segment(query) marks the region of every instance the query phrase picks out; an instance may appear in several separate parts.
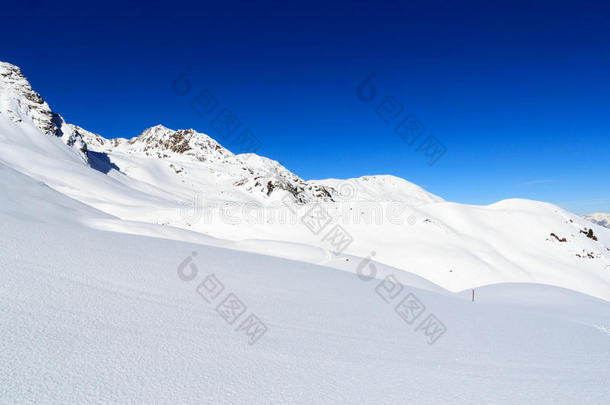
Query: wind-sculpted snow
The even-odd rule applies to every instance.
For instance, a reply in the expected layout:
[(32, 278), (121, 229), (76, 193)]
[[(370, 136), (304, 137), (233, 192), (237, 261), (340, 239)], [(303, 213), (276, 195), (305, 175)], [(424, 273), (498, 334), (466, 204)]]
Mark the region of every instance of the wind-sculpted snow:
[[(471, 303), (471, 290), (453, 295), (410, 273), (390, 268), (374, 260), (363, 264), (358, 258), (340, 259), (341, 269), (218, 247), (194, 233), (159, 225), (141, 224), (159, 236), (152, 237), (93, 229), (88, 224), (104, 221), (135, 229), (136, 224), (114, 218), (74, 200), (4, 165), (0, 167), (0, 239), (0, 314), (0, 403), (157, 403), (238, 404), (261, 403), (317, 404), (356, 403), (394, 404), (461, 403), (528, 404), (553, 403), (602, 404), (610, 394), (608, 382), (610, 303), (560, 288), (533, 284), (504, 284), (476, 289), (476, 301)], [(427, 327), (427, 314), (434, 314), (447, 329), (441, 336)], [(229, 313), (223, 302), (231, 293), (244, 305)], [(416, 312), (406, 312), (401, 304), (406, 296), (420, 304)], [(284, 242), (284, 253), (318, 254)], [(169, 233), (194, 235), (191, 242), (165, 239)], [(250, 329), (249, 314), (254, 314), (268, 330)], [(389, 279), (402, 292), (393, 299), (387, 287)], [(202, 295), (202, 288), (215, 292), (222, 282), (222, 293)], [(189, 266), (189, 277), (181, 277), (183, 265)], [(269, 241), (259, 241), (249, 247), (259, 248)], [(369, 267), (366, 278), (357, 269)], [(528, 204), (517, 202), (516, 208), (522, 209)]]

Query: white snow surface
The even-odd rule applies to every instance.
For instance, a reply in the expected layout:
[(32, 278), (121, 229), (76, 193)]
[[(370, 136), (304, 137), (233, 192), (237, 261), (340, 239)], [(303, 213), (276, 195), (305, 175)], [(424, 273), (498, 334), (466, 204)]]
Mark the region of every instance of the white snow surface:
[[(605, 403), (610, 390), (610, 231), (548, 203), (517, 199), (506, 200), (483, 207), (448, 202), (407, 181), (391, 176), (367, 176), (357, 179), (304, 181), (273, 160), (252, 154), (235, 155), (205, 134), (156, 126), (131, 139), (109, 140), (63, 121), (47, 121), (51, 111), (14, 66), (0, 62), (0, 293), (3, 327), (0, 332), (0, 402), (5, 403), (399, 403)], [(338, 223), (353, 237), (352, 243), (339, 255), (324, 237), (325, 231), (315, 234), (300, 219), (317, 206), (326, 209), (332, 220), (327, 229)], [(230, 326), (214, 308), (231, 291), (248, 307), (242, 318)], [(412, 293), (426, 306), (426, 312), (410, 325), (395, 313), (395, 307), (407, 293)], [(226, 286), (222, 297), (212, 303), (205, 302), (196, 288), (212, 272)], [(238, 324), (253, 312), (269, 330), (252, 346)], [(448, 330), (431, 346), (418, 324), (433, 313)], [(390, 274), (405, 287), (396, 299), (384, 301), (379, 283)], [(191, 254), (199, 272), (193, 281), (183, 281), (176, 270)], [(355, 272), (375, 268), (377, 279), (364, 281)], [(476, 287), (476, 300), (471, 302), (471, 288)]]
[[(189, 242), (97, 230), (87, 225), (91, 220), (120, 221), (55, 191), (41, 183), (0, 164), (0, 260), (0, 310), (3, 326), (0, 332), (0, 403), (199, 403), (212, 404), (419, 403), (561, 403), (602, 404), (610, 394), (610, 303), (572, 291), (538, 284), (502, 284), (476, 289), (476, 301), (470, 302), (470, 292), (451, 294), (416, 276), (378, 264), (378, 277), (394, 274), (405, 286), (400, 298), (413, 293), (448, 329), (433, 345), (427, 345), (425, 334), (404, 322), (376, 292), (380, 280), (362, 281), (354, 273), (357, 262), (345, 262), (343, 270), (214, 246), (214, 241), (196, 240)], [(197, 285), (212, 273), (254, 313), (269, 329), (254, 345), (215, 311), (218, 301), (210, 305), (196, 291)], [(194, 251), (199, 275), (191, 282), (178, 278), (177, 267)]]

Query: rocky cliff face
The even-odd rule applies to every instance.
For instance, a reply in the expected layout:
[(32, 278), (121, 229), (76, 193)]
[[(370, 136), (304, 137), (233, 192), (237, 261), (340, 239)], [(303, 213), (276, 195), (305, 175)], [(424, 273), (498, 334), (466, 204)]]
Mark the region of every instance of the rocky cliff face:
[(205, 161), (216, 162), (226, 162), (227, 158), (235, 156), (209, 136), (191, 129), (178, 130), (174, 131), (161, 125), (158, 125), (146, 130), (138, 136), (129, 140), (120, 140), (121, 145), (120, 149), (132, 153), (138, 153), (161, 158), (173, 156), (174, 157), (179, 156), (205, 162)]
[(66, 145), (70, 147), (80, 154), (85, 161), (87, 158), (87, 145), (77, 127), (67, 124), (61, 116), (53, 111), (37, 92), (33, 90), (30, 84), (18, 67), (5, 62), (0, 62), (0, 114), (6, 115), (12, 121), (18, 123), (29, 121), (47, 135), (60, 137)]

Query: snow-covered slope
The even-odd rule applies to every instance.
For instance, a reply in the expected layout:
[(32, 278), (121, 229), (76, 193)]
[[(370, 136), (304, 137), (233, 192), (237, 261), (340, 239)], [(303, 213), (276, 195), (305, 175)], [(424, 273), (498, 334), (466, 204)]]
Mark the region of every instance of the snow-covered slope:
[[(531, 282), (559, 286), (610, 300), (610, 231), (550, 204), (524, 200), (506, 200), (487, 206), (471, 206), (448, 202), (405, 180), (390, 176), (367, 176), (356, 179), (304, 181), (275, 161), (255, 155), (235, 155), (208, 136), (192, 130), (172, 130), (162, 126), (156, 126), (131, 139), (106, 139), (74, 125), (62, 125), (87, 140), (88, 161), (74, 148), (67, 147), (64, 138), (46, 134), (44, 115), (25, 102), (32, 89), (14, 68), (10, 75), (18, 78), (1, 82), (0, 137), (0, 162), (40, 181), (69, 197), (124, 221), (94, 220), (90, 225), (102, 229), (194, 241), (192, 233), (160, 232), (148, 226), (156, 224), (193, 231), (207, 240), (221, 240), (220, 245), (338, 268), (364, 257), (373, 256), (377, 262), (418, 275), (452, 291), (496, 283)], [(348, 244), (339, 248), (334, 237), (338, 230), (346, 233)], [(318, 228), (311, 223), (322, 218)]]
[(592, 214), (582, 215), (583, 218), (591, 222), (603, 227), (610, 228), (610, 214), (604, 213), (594, 213)]
[[(216, 247), (202, 240), (194, 243), (96, 230), (87, 225), (101, 220), (126, 223), (69, 198), (42, 183), (0, 164), (0, 310), (0, 403), (150, 403), (247, 404), (251, 403), (330, 404), (476, 403), (515, 404), (565, 403), (604, 404), (610, 394), (608, 375), (610, 335), (610, 303), (567, 290), (535, 284), (505, 284), (477, 289), (474, 304), (469, 294), (450, 294), (405, 272), (373, 262), (345, 261), (343, 270)], [(426, 307), (416, 320), (402, 320), (394, 307), (410, 293)], [(228, 296), (237, 298), (246, 308), (236, 320), (221, 304)], [(397, 296), (379, 285), (388, 273), (395, 275), (404, 288)], [(267, 330), (262, 335), (241, 325), (253, 313)], [(446, 330), (442, 335), (420, 324), (433, 313)], [(376, 266), (378, 279), (361, 279), (355, 272), (369, 265)], [(205, 294), (201, 282), (224, 286), (216, 298)], [(182, 281), (180, 268), (189, 264), (196, 277), (191, 281)], [(162, 234), (171, 228), (152, 224)]]

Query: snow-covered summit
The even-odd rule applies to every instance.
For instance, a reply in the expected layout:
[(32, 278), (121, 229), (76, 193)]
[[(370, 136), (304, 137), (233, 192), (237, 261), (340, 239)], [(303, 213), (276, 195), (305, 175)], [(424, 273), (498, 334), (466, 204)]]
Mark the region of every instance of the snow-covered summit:
[(129, 139), (123, 138), (107, 139), (97, 134), (81, 129), (88, 145), (94, 150), (108, 152), (113, 150), (147, 157), (163, 159), (168, 158), (190, 161), (201, 161), (226, 162), (227, 158), (234, 156), (232, 153), (206, 134), (200, 133), (192, 129), (173, 130), (162, 125), (156, 125), (145, 130), (139, 135)]
[(6, 62), (0, 62), (0, 114), (6, 115), (10, 120), (18, 124), (29, 123), (40, 129), (44, 134), (59, 137), (86, 161), (87, 155), (87, 147), (80, 132), (73, 126), (68, 125), (60, 115), (54, 112), (38, 93), (34, 91), (19, 67)]
[(311, 180), (310, 183), (322, 185), (331, 189), (340, 201), (375, 202), (398, 202), (403, 203), (409, 206), (414, 206), (445, 201), (440, 197), (435, 195), (425, 190), (421, 187), (406, 180), (392, 175), (371, 175), (346, 180), (340, 179)]
[(118, 150), (130, 153), (141, 154), (161, 158), (174, 157), (172, 158), (181, 157), (191, 158), (200, 161), (206, 161), (223, 162), (229, 157), (233, 156), (233, 154), (207, 135), (191, 129), (172, 130), (162, 125), (157, 125), (147, 129), (137, 136), (128, 140), (119, 139)]

